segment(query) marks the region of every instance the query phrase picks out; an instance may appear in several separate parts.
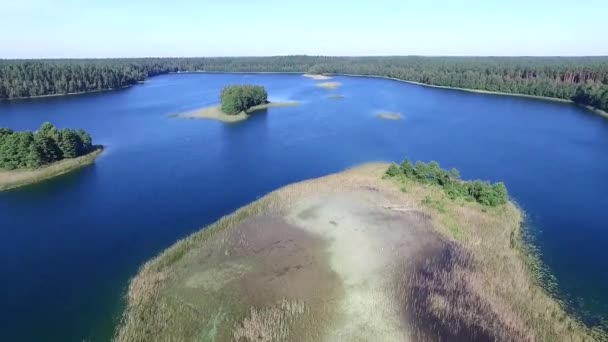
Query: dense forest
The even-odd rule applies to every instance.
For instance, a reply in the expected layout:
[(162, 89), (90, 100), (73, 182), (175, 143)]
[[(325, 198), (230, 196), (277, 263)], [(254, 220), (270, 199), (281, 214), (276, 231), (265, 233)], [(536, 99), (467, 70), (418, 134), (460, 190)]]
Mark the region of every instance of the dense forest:
[(0, 169), (5, 169), (9, 170), (27, 168), (35, 168), (67, 158), (74, 158), (88, 153), (92, 151), (94, 147), (90, 135), (82, 129), (77, 130), (65, 129), (58, 130), (55, 126), (47, 122), (42, 125), (38, 131), (34, 132), (28, 131), (18, 132), (5, 128), (0, 128)]
[(144, 80), (148, 77), (171, 72), (203, 71), (214, 72), (291, 72), (326, 73), (343, 73), (382, 76), (434, 85), (541, 96), (572, 100), (579, 103), (608, 111), (608, 57), (429, 57), (407, 56), (383, 57), (326, 57), (304, 56), (281, 56), (275, 57), (168, 58), (66, 60), (0, 60), (0, 99), (104, 90), (128, 86)]
[(228, 86), (223, 89), (220, 96), (221, 104), (221, 110), (227, 114), (233, 115), (245, 111), (254, 106), (267, 103), (267, 92), (264, 87), (252, 85), (231, 85), (233, 86)]

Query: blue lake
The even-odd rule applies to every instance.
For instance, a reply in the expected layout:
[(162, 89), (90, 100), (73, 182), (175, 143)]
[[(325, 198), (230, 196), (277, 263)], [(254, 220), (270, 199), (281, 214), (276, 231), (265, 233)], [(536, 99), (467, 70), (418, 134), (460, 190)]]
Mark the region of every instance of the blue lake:
[[(0, 126), (20, 130), (34, 130), (47, 120), (60, 127), (83, 128), (92, 134), (95, 143), (106, 145), (106, 150), (94, 165), (47, 182), (0, 194), (0, 341), (109, 341), (119, 316), (128, 282), (141, 264), (184, 236), (279, 187), (295, 181), (322, 176), (368, 161), (438, 160), (444, 168), (458, 167), (463, 178), (506, 182), (511, 195), (526, 212), (529, 230), (546, 266), (557, 280), (556, 294), (591, 325), (599, 325), (608, 312), (608, 120), (571, 104), (508, 96), (488, 95), (426, 87), (381, 79), (350, 77), (335, 77), (343, 85), (335, 91), (315, 87), (315, 82), (300, 75), (270, 74), (177, 74), (154, 77), (129, 89), (86, 95), (0, 102)], [(217, 103), (221, 87), (237, 82), (265, 85), (273, 101), (290, 100), (302, 101), (301, 106), (270, 109), (238, 124), (169, 118), (170, 114), (178, 113)], [(403, 120), (382, 120), (375, 117), (379, 111), (401, 112)], [(344, 95), (344, 99), (328, 99), (332, 93)]]

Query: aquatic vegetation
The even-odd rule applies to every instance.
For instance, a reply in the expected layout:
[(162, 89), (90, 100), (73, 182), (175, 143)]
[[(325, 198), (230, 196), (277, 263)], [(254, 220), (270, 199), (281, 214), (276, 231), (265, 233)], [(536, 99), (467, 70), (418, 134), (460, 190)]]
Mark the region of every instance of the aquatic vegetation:
[(377, 119), (378, 118), (388, 120), (400, 120), (401, 118), (401, 114), (397, 113), (389, 112), (380, 112), (376, 114)]
[(316, 84), (317, 87), (324, 88), (329, 90), (333, 90), (336, 89), (341, 86), (341, 83), (339, 82), (322, 82)]

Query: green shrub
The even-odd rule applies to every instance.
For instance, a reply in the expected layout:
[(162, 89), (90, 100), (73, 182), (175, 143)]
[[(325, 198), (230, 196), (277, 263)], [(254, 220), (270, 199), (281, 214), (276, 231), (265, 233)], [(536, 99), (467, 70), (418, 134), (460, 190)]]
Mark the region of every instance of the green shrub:
[(405, 177), (420, 183), (441, 186), (450, 199), (454, 200), (460, 198), (467, 200), (474, 201), (486, 206), (497, 206), (507, 203), (508, 199), (508, 193), (505, 185), (501, 182), (493, 184), (477, 180), (475, 181), (461, 181), (459, 171), (453, 168), (449, 171), (442, 169), (436, 161), (426, 163), (419, 161), (413, 165), (410, 161), (406, 159), (397, 168), (397, 164), (391, 164), (386, 172), (386, 177)]
[(223, 89), (220, 96), (222, 111), (230, 115), (234, 115), (246, 110), (254, 106), (267, 103), (267, 93), (264, 87), (251, 85), (231, 85), (233, 86), (228, 86)]

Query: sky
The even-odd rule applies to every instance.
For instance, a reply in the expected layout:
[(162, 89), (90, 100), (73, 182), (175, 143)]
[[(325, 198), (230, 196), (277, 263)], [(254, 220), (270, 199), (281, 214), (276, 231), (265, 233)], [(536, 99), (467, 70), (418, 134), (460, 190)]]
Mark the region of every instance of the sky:
[(289, 55), (293, 54), (354, 56), (361, 55), (569, 55), (608, 55), (608, 0), (504, 0), (500, 1), (396, 0), (304, 0), (298, 1), (282, 0), (175, 0), (169, 1), (139, 0), (0, 0), (0, 58), (62, 58), (246, 56)]

